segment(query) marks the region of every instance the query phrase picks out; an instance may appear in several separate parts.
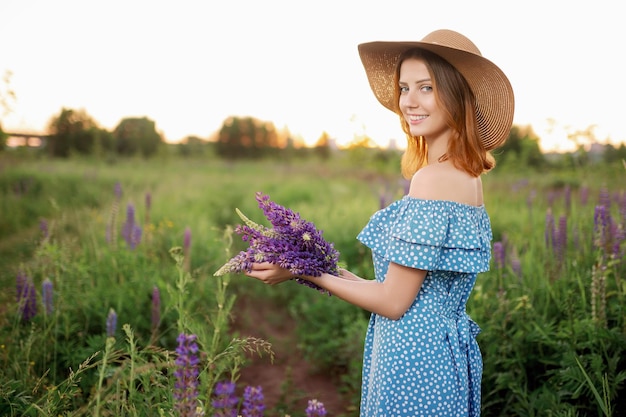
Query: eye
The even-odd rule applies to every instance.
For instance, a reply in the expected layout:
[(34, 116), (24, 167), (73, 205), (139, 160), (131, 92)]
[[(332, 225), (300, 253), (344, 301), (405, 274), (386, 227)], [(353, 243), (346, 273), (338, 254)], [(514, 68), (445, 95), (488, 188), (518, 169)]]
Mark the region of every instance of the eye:
[(407, 86), (401, 86), (400, 85), (399, 90), (401, 94), (406, 93), (410, 90), (409, 89)]
[(425, 92), (432, 92), (433, 90), (432, 86), (430, 85), (424, 85), (420, 87), (420, 91)]

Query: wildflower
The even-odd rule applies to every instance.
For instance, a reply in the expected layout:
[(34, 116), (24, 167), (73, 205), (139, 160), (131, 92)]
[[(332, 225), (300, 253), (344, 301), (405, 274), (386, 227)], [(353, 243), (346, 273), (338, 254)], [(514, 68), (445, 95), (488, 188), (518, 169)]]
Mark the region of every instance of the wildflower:
[(315, 399), (313, 399), (308, 401), (308, 405), (305, 411), (307, 417), (323, 417), (327, 415), (327, 412), (325, 408), (323, 403)]
[(218, 276), (233, 272), (238, 273), (249, 270), (252, 262), (267, 262), (275, 264), (289, 270), (296, 276), (295, 280), (299, 283), (321, 290), (319, 286), (298, 276), (311, 276), (318, 277), (323, 273), (338, 274), (338, 264), (339, 254), (332, 243), (325, 241), (323, 237), (323, 232), (317, 229), (314, 224), (301, 218), (299, 214), (271, 201), (268, 196), (261, 193), (256, 193), (256, 198), (266, 218), (273, 225), (270, 229), (252, 221), (238, 210), (236, 210), (245, 224), (237, 226), (235, 232), (241, 235), (243, 241), (249, 242), (249, 248), (235, 256), (217, 271), (214, 275)]
[(214, 393), (215, 399), (211, 402), (214, 409), (214, 417), (237, 417), (237, 410), (238, 398), (234, 395), (235, 387), (235, 382), (218, 382), (214, 389)]
[(157, 330), (160, 322), (160, 314), (161, 302), (160, 291), (158, 287), (154, 285), (152, 295), (151, 319), (151, 328), (153, 332)]
[(177, 368), (174, 374), (176, 380), (173, 394), (175, 401), (175, 407), (181, 417), (194, 417), (200, 415), (196, 406), (198, 395), (198, 380), (199, 370), (198, 368), (199, 360), (197, 356), (198, 347), (195, 341), (197, 337), (193, 334), (189, 335), (182, 333), (177, 337), (178, 345), (176, 349), (178, 356), (175, 362)]
[(609, 190), (605, 187), (601, 187), (599, 194), (599, 199), (598, 204), (604, 206), (608, 212), (609, 210), (610, 212), (611, 202), (611, 198)]
[(548, 209), (546, 213), (545, 228), (545, 232), (544, 234), (546, 247), (551, 248), (554, 243), (556, 231), (555, 227), (554, 218), (551, 209)]
[(559, 261), (563, 261), (564, 255), (566, 250), (567, 242), (567, 216), (563, 215), (559, 217), (558, 227), (556, 234), (556, 238), (553, 243), (555, 252)]
[(49, 235), (49, 228), (48, 223), (46, 219), (41, 219), (39, 225), (43, 240), (44, 239), (46, 239)]
[(496, 242), (494, 242), (493, 248), (494, 260), (494, 264), (497, 269), (501, 269), (504, 268), (505, 262), (505, 253), (504, 244), (500, 241)]
[(114, 192), (116, 200), (120, 200), (122, 196), (122, 188), (120, 182), (116, 182), (114, 188)]
[(135, 249), (141, 240), (142, 230), (140, 226), (135, 222), (135, 210), (134, 205), (128, 203), (127, 209), (127, 213), (126, 220), (122, 228), (122, 235), (128, 245), (130, 249)]
[(255, 387), (247, 386), (244, 391), (243, 398), (243, 402), (242, 417), (262, 417), (265, 409), (264, 401), (264, 397), (262, 391), (262, 387), (260, 386)]
[(603, 248), (609, 243), (610, 239), (611, 226), (612, 220), (610, 214), (604, 205), (599, 205), (595, 207), (594, 216), (594, 234), (595, 238), (594, 240), (597, 247)]
[(31, 278), (19, 271), (16, 278), (16, 291), (17, 295), (18, 311), (23, 321), (30, 321), (37, 313), (37, 308), (36, 291)]
[(53, 311), (53, 285), (49, 278), (46, 278), (42, 284), (42, 298), (44, 309), (46, 315), (51, 315)]
[(117, 321), (117, 315), (114, 309), (110, 308), (107, 318), (106, 323), (106, 331), (107, 337), (113, 337), (115, 336)]
[(589, 197), (589, 187), (585, 186), (583, 186), (580, 190), (580, 201), (583, 206), (587, 205), (587, 204)]

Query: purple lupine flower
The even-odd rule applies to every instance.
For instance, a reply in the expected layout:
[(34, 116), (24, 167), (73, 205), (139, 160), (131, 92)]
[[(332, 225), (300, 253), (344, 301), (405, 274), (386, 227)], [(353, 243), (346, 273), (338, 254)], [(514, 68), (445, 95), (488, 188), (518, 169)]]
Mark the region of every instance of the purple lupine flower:
[(120, 182), (116, 182), (114, 186), (114, 193), (116, 200), (120, 200), (122, 196), (122, 188)]
[(153, 288), (152, 295), (151, 318), (151, 329), (153, 333), (157, 330), (160, 323), (161, 303), (160, 291), (156, 284)]
[(325, 408), (323, 403), (315, 399), (313, 399), (308, 401), (308, 405), (305, 411), (307, 417), (323, 417), (327, 415), (327, 412)]
[(587, 205), (589, 197), (589, 187), (586, 186), (582, 186), (580, 190), (580, 201), (583, 206)]
[(197, 336), (194, 334), (188, 335), (182, 333), (177, 337), (178, 347), (176, 348), (177, 358), (175, 362), (177, 368), (174, 374), (176, 380), (174, 388), (173, 396), (175, 400), (175, 408), (181, 417), (194, 417), (199, 415), (197, 408), (198, 391), (199, 361), (197, 354), (198, 348), (196, 342)]
[(611, 202), (611, 197), (609, 191), (606, 187), (602, 187), (600, 190), (599, 194), (599, 198), (598, 205), (601, 205), (605, 207), (608, 212), (610, 212)]
[(136, 246), (140, 243), (141, 239), (142, 231), (141, 227), (136, 223), (135, 218), (135, 208), (133, 204), (127, 204), (127, 213), (125, 222), (122, 227), (122, 235), (131, 250), (136, 248)]
[(503, 242), (499, 241), (495, 242), (494, 242), (493, 246), (494, 264), (497, 269), (501, 269), (504, 268), (505, 262), (505, 251)]
[(50, 279), (46, 278), (42, 284), (42, 300), (44, 308), (46, 315), (51, 315), (53, 312), (53, 285)]
[(16, 288), (18, 308), (18, 313), (23, 321), (30, 321), (37, 315), (37, 300), (35, 287), (31, 278), (22, 272), (18, 272), (16, 279)]
[(556, 230), (555, 231), (555, 226), (554, 217), (551, 210), (549, 208), (546, 213), (545, 228), (544, 236), (545, 238), (545, 243), (547, 248), (552, 248), (554, 243)]
[[(217, 276), (233, 272), (242, 272), (248, 270), (252, 262), (270, 262), (289, 270), (296, 276), (319, 276), (323, 273), (338, 274), (338, 266), (339, 252), (335, 249), (333, 244), (324, 240), (322, 231), (316, 229), (314, 224), (301, 218), (298, 213), (270, 201), (269, 196), (257, 193), (256, 198), (262, 211), (273, 227), (269, 228), (260, 225), (250, 220), (237, 209), (237, 212), (245, 224), (236, 227), (235, 232), (241, 235), (243, 241), (249, 242), (249, 248), (235, 256), (213, 275)], [(296, 277), (296, 282), (324, 291), (312, 282)]]
[(244, 390), (243, 398), (242, 411), (242, 417), (262, 417), (264, 413), (265, 407), (264, 401), (264, 397), (261, 386), (253, 387), (248, 385)]
[(235, 383), (230, 381), (228, 382), (219, 382), (215, 385), (214, 392), (214, 398), (212, 402), (212, 405), (214, 409), (213, 417), (237, 417), (237, 405), (239, 401), (235, 394)]
[(513, 271), (516, 277), (520, 279), (522, 278), (522, 273), (521, 262), (517, 255), (513, 255), (510, 262), (511, 264), (511, 268)]
[(560, 215), (558, 225), (555, 242), (553, 242), (555, 252), (560, 263), (563, 261), (566, 250), (567, 242), (567, 217), (564, 215)]
[(569, 213), (571, 209), (571, 189), (570, 185), (567, 185), (564, 190), (564, 195), (565, 209), (567, 213)]
[(599, 205), (595, 207), (594, 216), (594, 242), (596, 247), (606, 247), (610, 240), (610, 231), (611, 217), (604, 205)]
[(48, 222), (47, 220), (42, 218), (40, 221), (39, 225), (41, 233), (43, 239), (45, 239), (48, 237), (49, 233), (49, 229)]
[(116, 332), (117, 322), (117, 315), (114, 309), (110, 308), (106, 321), (106, 331), (107, 337), (114, 337)]

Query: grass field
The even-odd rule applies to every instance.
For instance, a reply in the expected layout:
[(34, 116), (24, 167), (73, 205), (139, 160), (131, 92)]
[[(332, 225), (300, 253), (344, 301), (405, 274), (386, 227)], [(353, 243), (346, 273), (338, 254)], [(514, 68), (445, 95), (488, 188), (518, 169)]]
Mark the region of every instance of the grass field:
[[(328, 159), (270, 160), (251, 162), (230, 162), (209, 158), (102, 161), (74, 159), (63, 161), (2, 156), (0, 168), (0, 285), (0, 416), (111, 416), (186, 415), (182, 410), (189, 392), (180, 392), (176, 376), (180, 334), (197, 336), (199, 384), (192, 404), (213, 416), (216, 384), (237, 379), (252, 355), (272, 356), (270, 344), (231, 328), (237, 298), (263, 299), (297, 323), (295, 355), (338, 381), (347, 409), (333, 410), (333, 416), (357, 416), (362, 344), (368, 313), (293, 282), (272, 289), (238, 275), (214, 277), (212, 273), (245, 245), (232, 230), (240, 221), (236, 207), (258, 222), (264, 220), (253, 196), (259, 190), (316, 224), (335, 245), (348, 268), (363, 277), (374, 278), (369, 252), (354, 239), (373, 212), (403, 194), (405, 183), (400, 179), (397, 156), (364, 153), (338, 154)], [(576, 171), (532, 172), (499, 167), (484, 177), (485, 194), (494, 234), (492, 270), (481, 275), (467, 308), (482, 330), (478, 339), (484, 356), (483, 416), (620, 416), (626, 409), (626, 321), (625, 236), (626, 216), (626, 170), (620, 164), (613, 167), (592, 166)], [(300, 402), (285, 402), (264, 415), (307, 416)], [(241, 398), (244, 387), (240, 382), (236, 392)], [(284, 395), (296, 394), (285, 384)]]

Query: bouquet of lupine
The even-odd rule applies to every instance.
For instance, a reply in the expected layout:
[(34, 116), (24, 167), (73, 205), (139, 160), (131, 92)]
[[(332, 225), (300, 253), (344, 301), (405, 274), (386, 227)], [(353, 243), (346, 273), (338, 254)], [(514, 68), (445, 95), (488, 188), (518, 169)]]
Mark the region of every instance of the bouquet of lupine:
[(301, 218), (299, 214), (270, 200), (269, 196), (256, 192), (256, 199), (266, 218), (271, 223), (272, 227), (266, 227), (251, 220), (238, 209), (235, 210), (245, 224), (236, 226), (235, 232), (242, 236), (242, 240), (249, 242), (249, 247), (231, 259), (213, 275), (219, 276), (229, 273), (238, 273), (249, 271), (253, 262), (267, 262), (276, 264), (290, 271), (296, 276), (295, 280), (299, 283), (326, 292), (320, 287), (313, 283), (297, 276), (312, 276), (317, 277), (325, 273), (337, 275), (339, 271), (338, 263), (339, 255), (333, 244), (326, 241), (323, 237), (323, 232), (317, 229), (314, 224)]

